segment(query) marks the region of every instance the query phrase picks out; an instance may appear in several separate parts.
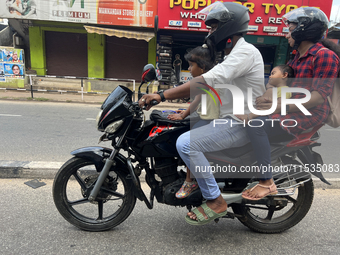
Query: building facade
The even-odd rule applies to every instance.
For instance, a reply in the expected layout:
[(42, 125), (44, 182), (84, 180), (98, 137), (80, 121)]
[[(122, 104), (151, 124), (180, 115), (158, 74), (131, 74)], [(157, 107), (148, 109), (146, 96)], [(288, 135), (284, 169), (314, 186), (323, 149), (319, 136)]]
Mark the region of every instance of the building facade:
[[(1, 1), (0, 17), (21, 20), (29, 20), (29, 56), (30, 62), (26, 66), (40, 75), (52, 75), (103, 78), (140, 79), (142, 67), (149, 62), (155, 60), (155, 51), (149, 49), (155, 49), (156, 39), (154, 35), (154, 22), (157, 11), (157, 0), (150, 0), (146, 1), (136, 0), (113, 1), (95, 0), (74, 0), (70, 1), (60, 0), (45, 1), (39, 0), (14, 0), (7, 4)], [(89, 32), (91, 28), (100, 29), (104, 31)], [(140, 36), (146, 34), (150, 36)]]
[[(160, 84), (170, 86), (175, 76), (174, 71), (174, 63), (178, 54), (181, 64), (181, 75), (178, 82), (184, 82), (191, 78), (187, 71), (188, 65), (184, 59), (185, 52), (202, 44), (209, 30), (204, 23), (204, 16), (197, 13), (202, 9), (216, 0), (119, 0), (115, 1), (95, 0), (53, 0), (49, 1), (37, 0), (0, 1), (0, 18), (6, 18), (28, 24), (23, 30), (28, 30), (29, 47), (26, 51), (26, 68), (33, 70), (39, 75), (51, 75), (104, 78), (134, 79), (140, 82), (141, 72), (144, 65), (148, 63), (155, 64), (162, 72), (163, 78)], [(241, 0), (243, 1), (232, 1), (245, 6), (249, 9), (250, 18), (249, 31), (245, 37), (246, 41), (255, 45), (260, 51), (263, 57), (265, 65), (265, 74), (268, 75), (273, 66), (286, 63), (289, 54), (288, 43), (284, 37), (288, 30), (280, 18), (286, 13), (301, 6), (313, 6), (322, 9), (329, 18), (332, 0), (321, 1), (317, 0)]]
[[(158, 23), (157, 44), (158, 52), (157, 59), (158, 65), (165, 77), (164, 84), (171, 81), (172, 78), (167, 69), (162, 70), (162, 68), (170, 68), (175, 60), (175, 55), (180, 55), (182, 62), (182, 68), (181, 82), (188, 80), (188, 75), (185, 71), (188, 67), (188, 63), (184, 60), (184, 56), (187, 50), (203, 44), (205, 37), (208, 33), (208, 29), (204, 23), (204, 15), (197, 14), (199, 11), (215, 1), (209, 0), (163, 0), (158, 2)], [(250, 16), (249, 31), (245, 37), (245, 40), (255, 45), (261, 53), (265, 64), (265, 75), (268, 76), (273, 66), (286, 63), (289, 56), (289, 48), (287, 40), (285, 36), (288, 32), (288, 28), (283, 22), (281, 17), (286, 13), (301, 6), (310, 6), (319, 8), (325, 12), (329, 18), (330, 15), (332, 0), (318, 1), (320, 0), (270, 0), (266, 1), (262, 0), (244, 0), (242, 1), (222, 1), (225, 2), (234, 2), (248, 7)], [(165, 54), (168, 53), (168, 58)]]

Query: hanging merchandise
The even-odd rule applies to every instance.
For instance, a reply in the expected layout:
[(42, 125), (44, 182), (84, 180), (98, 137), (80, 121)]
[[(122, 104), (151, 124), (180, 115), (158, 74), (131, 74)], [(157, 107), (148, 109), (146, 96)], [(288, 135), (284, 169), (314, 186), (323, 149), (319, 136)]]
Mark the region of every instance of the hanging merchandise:
[(157, 59), (157, 66), (160, 71), (162, 75), (162, 79), (160, 81), (162, 86), (163, 85), (169, 85), (171, 80), (171, 75), (173, 71), (172, 64), (172, 36), (162, 35), (160, 35), (158, 40), (157, 49), (158, 56)]

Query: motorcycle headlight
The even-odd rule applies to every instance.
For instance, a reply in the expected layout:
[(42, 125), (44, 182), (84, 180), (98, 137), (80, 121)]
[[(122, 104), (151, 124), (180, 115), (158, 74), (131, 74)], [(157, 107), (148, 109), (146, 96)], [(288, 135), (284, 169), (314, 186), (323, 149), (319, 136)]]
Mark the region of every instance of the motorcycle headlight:
[(108, 133), (114, 133), (120, 128), (124, 121), (123, 120), (120, 120), (116, 121), (110, 124), (105, 128), (105, 132)]

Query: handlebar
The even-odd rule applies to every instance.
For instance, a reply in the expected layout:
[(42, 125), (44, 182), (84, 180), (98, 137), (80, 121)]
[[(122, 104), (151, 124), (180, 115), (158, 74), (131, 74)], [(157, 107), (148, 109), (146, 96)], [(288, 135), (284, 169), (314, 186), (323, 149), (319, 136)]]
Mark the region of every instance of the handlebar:
[[(156, 100), (152, 100), (150, 103), (151, 106), (155, 106), (155, 105), (159, 104)], [(142, 108), (144, 111), (146, 109), (147, 105), (146, 103)]]
[(153, 100), (149, 103), (153, 106), (159, 104), (157, 101), (158, 100)]

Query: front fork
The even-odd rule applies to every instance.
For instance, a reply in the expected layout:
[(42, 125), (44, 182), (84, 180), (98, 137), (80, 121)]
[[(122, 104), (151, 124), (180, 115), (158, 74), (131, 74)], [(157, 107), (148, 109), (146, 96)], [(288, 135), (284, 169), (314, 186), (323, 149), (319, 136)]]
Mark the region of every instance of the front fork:
[(119, 139), (110, 155), (106, 160), (103, 168), (99, 175), (99, 176), (94, 186), (93, 190), (92, 190), (88, 199), (92, 202), (95, 201), (96, 198), (100, 190), (100, 189), (109, 173), (111, 167), (115, 165), (115, 161), (114, 159), (119, 151), (119, 150), (127, 132), (129, 129), (132, 122), (132, 119), (131, 121), (123, 134)]
[(116, 163), (115, 162), (111, 157), (113, 154), (116, 155), (118, 151), (119, 150), (113, 150), (110, 156), (106, 161), (102, 171), (101, 171), (97, 180), (92, 190), (88, 199), (92, 202), (95, 201), (96, 198), (99, 192), (101, 187), (110, 171), (111, 167), (112, 166)]

